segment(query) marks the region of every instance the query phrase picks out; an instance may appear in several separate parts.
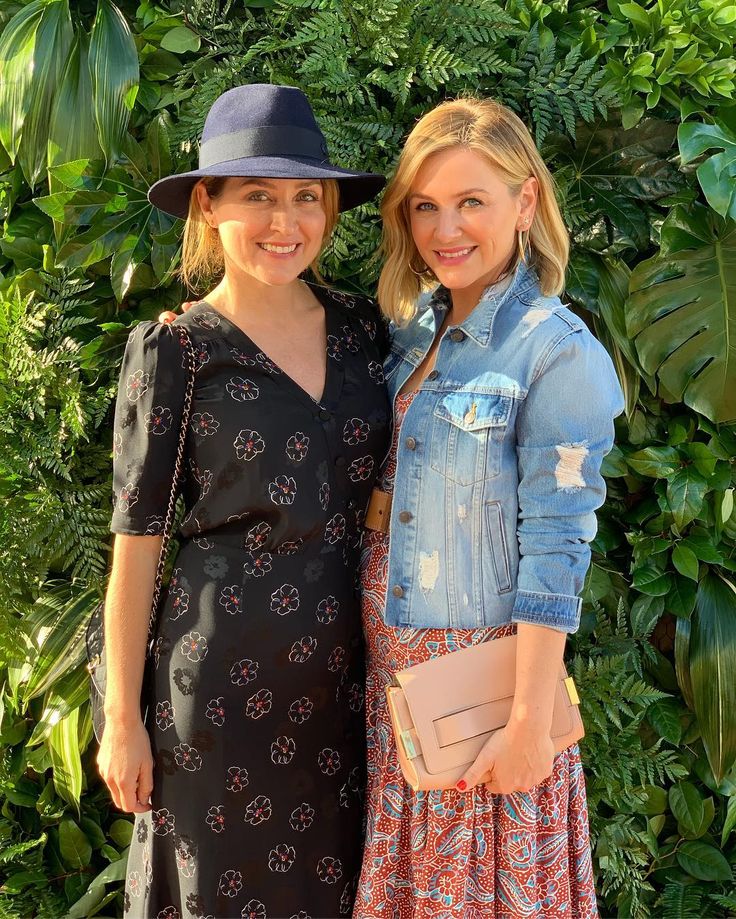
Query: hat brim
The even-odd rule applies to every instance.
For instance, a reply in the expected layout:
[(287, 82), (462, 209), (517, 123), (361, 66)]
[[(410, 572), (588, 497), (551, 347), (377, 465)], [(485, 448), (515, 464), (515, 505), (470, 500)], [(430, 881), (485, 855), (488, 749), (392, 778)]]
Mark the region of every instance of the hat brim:
[(385, 177), (374, 173), (359, 173), (306, 158), (286, 156), (264, 156), (238, 159), (215, 164), (207, 168), (161, 178), (149, 188), (148, 199), (155, 206), (176, 217), (187, 218), (191, 191), (200, 179), (206, 176), (305, 179), (333, 179), (338, 182), (340, 194), (339, 211), (351, 209), (371, 199), (382, 189), (386, 181)]

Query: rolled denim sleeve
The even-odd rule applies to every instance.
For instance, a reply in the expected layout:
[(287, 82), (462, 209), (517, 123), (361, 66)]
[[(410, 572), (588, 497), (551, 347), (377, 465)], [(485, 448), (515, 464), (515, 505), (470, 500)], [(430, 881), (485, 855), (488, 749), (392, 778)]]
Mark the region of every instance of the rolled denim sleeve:
[(521, 406), (516, 425), (519, 480), (519, 510), (517, 531), (520, 555), (517, 593), (511, 620), (551, 627), (568, 633), (578, 630), (581, 606), (580, 594), (590, 561), (590, 543), (597, 530), (595, 511), (604, 503), (606, 487), (600, 472), (601, 462), (614, 443), (614, 418), (624, 410), (623, 394), (609, 354), (586, 328), (570, 329), (550, 349)]

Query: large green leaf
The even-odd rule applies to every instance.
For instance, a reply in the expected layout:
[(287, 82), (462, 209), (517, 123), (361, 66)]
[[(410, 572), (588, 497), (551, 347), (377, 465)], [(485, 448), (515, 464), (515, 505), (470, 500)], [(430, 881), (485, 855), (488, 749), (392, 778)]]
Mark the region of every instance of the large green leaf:
[(722, 216), (736, 220), (736, 109), (722, 111), (723, 118), (717, 119), (714, 124), (692, 123), (681, 124), (678, 129), (678, 140), (683, 166), (691, 163), (707, 151), (715, 148), (723, 151), (709, 157), (699, 165), (696, 171), (699, 183), (710, 206)]
[(79, 805), (83, 781), (79, 739), (79, 708), (76, 708), (54, 726), (50, 733), (48, 745), (51, 755), (54, 787), (58, 795), (79, 811)]
[(703, 741), (712, 771), (718, 783), (736, 763), (736, 678), (736, 587), (729, 581), (709, 572), (700, 583), (697, 592), (696, 611), (691, 621), (689, 644), (689, 668), (694, 710), (698, 718)]
[(55, 97), (50, 119), (48, 143), (48, 165), (53, 166), (63, 162), (85, 158), (98, 159), (101, 154), (93, 113), (93, 98), (88, 59), (89, 39), (85, 32), (79, 31), (69, 54), (58, 92)]
[(722, 219), (708, 208), (697, 206), (689, 210), (679, 206), (671, 212), (662, 228), (662, 250), (660, 254), (639, 264), (632, 273), (626, 315), (627, 327), (646, 372), (655, 374), (672, 397), (683, 400), (692, 408), (716, 422), (736, 420), (736, 223)]
[[(17, 156), (26, 179), (33, 188), (45, 171), (47, 140), (52, 103), (58, 88), (73, 38), (73, 29), (67, 0), (37, 0), (19, 13), (10, 22), (0, 41), (0, 72), (6, 70), (0, 85), (0, 138), (13, 159)], [(18, 81), (16, 86), (7, 85), (12, 81)]]
[(730, 881), (732, 876), (729, 864), (725, 857), (715, 846), (699, 841), (686, 841), (677, 852), (677, 859), (681, 867), (692, 876), (705, 881)]
[(89, 63), (94, 101), (94, 115), (100, 144), (109, 164), (119, 157), (122, 146), (139, 81), (139, 70), (137, 50), (130, 30), (119, 9), (109, 0), (100, 0), (92, 30), (89, 52)]

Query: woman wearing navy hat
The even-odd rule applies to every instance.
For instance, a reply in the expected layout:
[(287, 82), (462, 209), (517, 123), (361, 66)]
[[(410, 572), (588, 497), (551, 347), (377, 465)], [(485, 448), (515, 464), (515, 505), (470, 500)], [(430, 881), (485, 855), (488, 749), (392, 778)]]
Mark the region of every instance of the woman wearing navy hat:
[(145, 726), (139, 713), (147, 624), (188, 376), (179, 337), (163, 324), (141, 322), (130, 335), (124, 358), (115, 417), (113, 533), (117, 533), (105, 615), (108, 681), (105, 730), (97, 762), (117, 806), (136, 814), (125, 892), (125, 915), (140, 917), (329, 917), (350, 914), (360, 865), (363, 768), (361, 628), (355, 584), (361, 523), (378, 465), (385, 453), (390, 414), (381, 368), (384, 336), (371, 302), (299, 280), (315, 262), (341, 210), (358, 205), (381, 189), (383, 177), (333, 167), (305, 95), (290, 87), (254, 85), (232, 89), (216, 100), (205, 122), (198, 170), (160, 180), (149, 190), (151, 203), (186, 220), (181, 273), (189, 283), (218, 274), (222, 278), (206, 297), (172, 325), (185, 328), (197, 354), (193, 403), (186, 444), (183, 519), (173, 577), (159, 612), (155, 641), (156, 667)]

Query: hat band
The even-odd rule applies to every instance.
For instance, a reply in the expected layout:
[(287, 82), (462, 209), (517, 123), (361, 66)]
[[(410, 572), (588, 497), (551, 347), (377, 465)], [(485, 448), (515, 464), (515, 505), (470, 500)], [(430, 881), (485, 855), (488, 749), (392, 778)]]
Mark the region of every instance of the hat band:
[(224, 162), (241, 158), (264, 156), (302, 156), (324, 161), (327, 155), (327, 146), (322, 134), (312, 130), (291, 126), (282, 126), (276, 125), (245, 129), (212, 138), (201, 144), (199, 158), (199, 168), (203, 169)]

